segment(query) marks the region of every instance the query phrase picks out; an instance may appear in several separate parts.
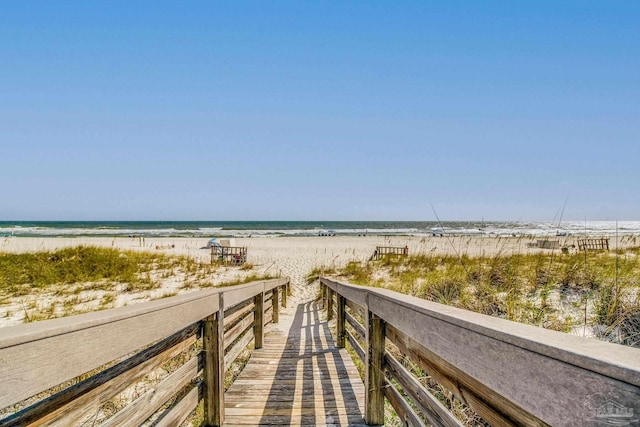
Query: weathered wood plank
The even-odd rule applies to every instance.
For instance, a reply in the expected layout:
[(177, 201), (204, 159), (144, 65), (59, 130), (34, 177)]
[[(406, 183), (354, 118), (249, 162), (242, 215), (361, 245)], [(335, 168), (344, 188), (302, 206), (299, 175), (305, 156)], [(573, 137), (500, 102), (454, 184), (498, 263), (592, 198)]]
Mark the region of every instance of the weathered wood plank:
[(154, 387), (146, 392), (141, 396), (126, 407), (101, 424), (101, 427), (132, 427), (141, 425), (144, 421), (154, 413), (168, 400), (175, 394), (197, 377), (198, 373), (199, 357), (194, 357)]
[(4, 328), (0, 333), (0, 382), (3, 391), (0, 395), (0, 408), (8, 406), (49, 388), (96, 368), (174, 333), (218, 310), (218, 292), (205, 291), (195, 296), (187, 294), (180, 296), (137, 305)]
[(281, 285), (282, 295), (282, 306), (283, 308), (287, 308), (287, 298), (289, 293), (288, 290), (288, 285), (283, 285), (282, 287)]
[(233, 327), (227, 331), (226, 330), (224, 340), (227, 350), (246, 330), (246, 329), (253, 326), (255, 320), (255, 316), (253, 311), (248, 313), (244, 318)]
[(354, 331), (358, 337), (360, 339), (364, 341), (366, 335), (364, 326), (357, 321), (350, 313), (346, 313), (345, 317), (347, 322), (354, 330)]
[(423, 427), (425, 424), (401, 395), (393, 386), (386, 381), (384, 381), (384, 394), (400, 419), (401, 419), (404, 425), (410, 427)]
[(89, 414), (96, 413), (100, 406), (124, 390), (131, 384), (139, 380), (162, 364), (186, 350), (196, 342), (196, 333), (200, 324), (194, 324), (123, 361), (87, 379), (20, 411), (0, 421), (1, 426), (6, 427), (52, 425), (66, 426), (75, 424)]
[(254, 308), (252, 299), (242, 304), (237, 305), (233, 310), (225, 310), (225, 329), (231, 328), (236, 322), (245, 317), (246, 313), (253, 312)]
[[(0, 408), (12, 405), (35, 394), (99, 367), (173, 333), (217, 311), (217, 294), (221, 292), (228, 296), (229, 306), (233, 306), (253, 297), (257, 293), (287, 284), (289, 279), (276, 279), (232, 287), (200, 291), (165, 299), (108, 310), (4, 328), (0, 335), (0, 382), (7, 391), (0, 394)], [(103, 349), (96, 354), (95, 348)]]
[(279, 301), (279, 287), (278, 289), (277, 287), (273, 289), (273, 297), (272, 302), (273, 300), (272, 309), (272, 317), (273, 323), (279, 323), (280, 302)]
[(336, 328), (336, 343), (337, 347), (341, 348), (345, 348), (345, 329), (346, 313), (345, 306), (346, 300), (342, 295), (336, 294), (337, 299), (336, 304), (336, 313), (337, 317)]
[(263, 348), (255, 350), (245, 368), (226, 394), (227, 415), (225, 426), (236, 425), (354, 425), (363, 424), (362, 405), (364, 398), (364, 386), (346, 351), (335, 347), (329, 330), (316, 311), (319, 304), (311, 303), (311, 311), (300, 307), (289, 336), (276, 329), (266, 333), (263, 342)]
[(396, 380), (402, 387), (405, 392), (413, 398), (413, 402), (420, 408), (423, 415), (430, 423), (437, 427), (462, 427), (463, 425), (427, 390), (420, 383), (401, 363), (388, 353), (385, 353), (385, 367), (390, 377)]
[(199, 399), (199, 389), (198, 385), (194, 385), (192, 389), (178, 402), (168, 409), (164, 414), (154, 425), (156, 427), (173, 427), (181, 425), (196, 407)]
[(354, 336), (348, 329), (346, 332), (348, 342), (349, 342), (351, 346), (359, 357), (364, 364), (365, 360), (365, 351), (362, 347), (358, 342)]
[(254, 296), (255, 315), (254, 326), (254, 344), (256, 349), (262, 348), (263, 344), (264, 332), (264, 326), (265, 322), (264, 317), (264, 293), (259, 293)]
[[(224, 357), (224, 310), (221, 309), (215, 314), (206, 318), (203, 323), (203, 341), (204, 363), (203, 385), (204, 395), (204, 423), (209, 426), (221, 426), (224, 421), (224, 374), (225, 370)], [(224, 294), (220, 294), (219, 306), (224, 308)]]
[(327, 321), (331, 321), (333, 318), (334, 313), (333, 312), (333, 292), (329, 287), (327, 290), (327, 306), (326, 310), (327, 316)]
[(353, 302), (347, 299), (346, 305), (354, 314), (362, 318), (364, 318), (365, 310), (364, 312), (364, 307)]
[(238, 342), (234, 344), (232, 348), (229, 349), (225, 355), (224, 360), (224, 364), (226, 368), (230, 367), (231, 365), (240, 354), (251, 342), (254, 338), (253, 332), (253, 328), (249, 328), (246, 332)]
[(384, 395), (383, 384), (384, 380), (383, 367), (383, 361), (385, 349), (385, 325), (383, 320), (369, 310), (367, 318), (366, 333), (365, 376), (365, 420), (368, 424), (379, 425), (384, 424)]
[[(420, 344), (420, 349), (414, 346), (417, 354), (437, 365), (440, 372), (445, 372), (454, 392), (479, 412), (491, 407), (485, 414), (488, 418), (497, 413), (504, 421), (526, 424), (566, 424), (567, 413), (578, 414), (572, 421), (575, 426), (585, 422), (584, 402), (597, 393), (613, 396), (617, 404), (631, 409), (640, 399), (640, 358), (636, 349), (597, 341), (533, 327), (450, 307), (382, 289), (337, 283), (338, 292), (346, 296), (348, 291), (367, 295), (370, 310)], [(553, 390), (554, 399), (549, 402), (549, 390)], [(465, 400), (465, 394), (474, 396)]]

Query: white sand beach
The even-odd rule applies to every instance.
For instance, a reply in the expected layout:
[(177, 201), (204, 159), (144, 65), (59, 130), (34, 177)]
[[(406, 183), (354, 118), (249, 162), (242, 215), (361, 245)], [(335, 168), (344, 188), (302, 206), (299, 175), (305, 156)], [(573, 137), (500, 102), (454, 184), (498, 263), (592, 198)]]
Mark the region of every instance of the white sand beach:
[[(533, 248), (529, 246), (542, 238), (538, 237), (435, 236), (423, 237), (398, 236), (334, 236), (326, 237), (234, 238), (232, 244), (236, 246), (244, 246), (248, 248), (248, 261), (254, 265), (257, 273), (279, 274), (290, 277), (295, 286), (304, 284), (304, 278), (316, 266), (342, 266), (351, 261), (367, 261), (377, 246), (407, 246), (410, 254), (422, 253), (479, 256), (486, 256), (520, 254), (543, 252), (550, 253), (550, 249)], [(0, 252), (23, 253), (86, 245), (109, 247), (126, 250), (147, 251), (186, 256), (203, 261), (210, 260), (210, 251), (206, 248), (207, 238), (75, 237), (71, 238), (57, 237), (10, 237), (0, 239)], [(567, 246), (572, 250), (577, 244), (577, 236), (550, 238), (558, 241), (558, 247)], [(637, 245), (635, 236), (621, 236), (617, 243), (620, 248)], [(610, 236), (611, 250), (617, 246), (615, 236)]]

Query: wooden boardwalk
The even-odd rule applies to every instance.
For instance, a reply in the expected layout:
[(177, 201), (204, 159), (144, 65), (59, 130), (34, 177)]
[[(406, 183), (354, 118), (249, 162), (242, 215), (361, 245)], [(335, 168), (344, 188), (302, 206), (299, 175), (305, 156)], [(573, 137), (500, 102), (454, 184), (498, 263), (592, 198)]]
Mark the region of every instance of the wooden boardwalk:
[(263, 348), (255, 350), (243, 371), (225, 394), (226, 419), (224, 426), (250, 425), (363, 426), (364, 386), (351, 359), (344, 349), (337, 348), (331, 335), (326, 321), (321, 319), (320, 308), (316, 302), (308, 302), (298, 305), (293, 316), (281, 313), (280, 324), (265, 334)]

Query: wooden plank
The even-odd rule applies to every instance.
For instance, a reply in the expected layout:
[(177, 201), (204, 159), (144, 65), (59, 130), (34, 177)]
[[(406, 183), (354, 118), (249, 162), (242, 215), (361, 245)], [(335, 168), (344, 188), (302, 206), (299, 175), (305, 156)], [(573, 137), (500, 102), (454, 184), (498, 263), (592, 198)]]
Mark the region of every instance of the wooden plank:
[(365, 352), (361, 345), (358, 342), (354, 336), (347, 329), (346, 333), (347, 339), (350, 344), (363, 363), (365, 362)]
[(102, 405), (159, 366), (172, 358), (185, 351), (196, 342), (196, 333), (200, 324), (194, 324), (131, 357), (89, 378), (38, 402), (0, 421), (0, 425), (4, 427), (13, 427), (31, 425), (60, 425), (64, 426), (76, 424), (90, 413), (96, 413)]
[(367, 318), (366, 333), (365, 374), (365, 420), (368, 424), (379, 425), (384, 424), (384, 393), (383, 384), (384, 380), (383, 369), (383, 360), (385, 349), (385, 328), (384, 321), (369, 310)]
[(260, 294), (264, 291), (265, 283), (263, 282), (250, 282), (252, 283), (241, 285), (235, 286), (225, 291), (225, 302), (231, 306), (238, 304), (255, 297), (255, 295)]
[(367, 292), (366, 288), (362, 288), (353, 286), (348, 286), (346, 287), (341, 283), (322, 278), (321, 281), (331, 282), (337, 284), (337, 292), (345, 297), (346, 299), (364, 307), (366, 304), (366, 298)]
[(461, 427), (464, 425), (459, 421), (443, 406), (441, 402), (422, 386), (419, 381), (392, 356), (388, 353), (385, 353), (385, 367), (389, 376), (396, 380), (402, 387), (406, 394), (411, 396), (415, 405), (419, 407), (424, 417), (433, 425), (437, 427)]
[(253, 299), (251, 299), (232, 308), (234, 309), (225, 310), (225, 328), (229, 328), (233, 326), (236, 322), (243, 318), (248, 312), (252, 312), (254, 308), (253, 305)]
[(269, 310), (269, 312), (266, 312), (264, 316), (264, 326), (265, 326), (272, 322), (272, 314)]
[(327, 309), (326, 307), (327, 313), (327, 321), (331, 321), (333, 318), (333, 292), (329, 287), (327, 290)]
[(264, 332), (264, 293), (260, 293), (254, 296), (255, 315), (254, 326), (254, 337), (255, 341), (254, 344), (256, 349), (262, 348), (263, 344)]
[[(558, 339), (608, 351), (614, 354), (630, 354), (625, 351), (618, 353), (623, 346), (596, 342), (582, 343), (583, 339), (566, 334), (557, 333), (497, 319), (472, 316), (467, 313), (455, 323), (447, 322), (429, 314), (432, 306), (404, 299), (399, 303), (385, 296), (371, 294), (370, 299), (371, 309), (396, 328), (405, 331), (425, 348), (429, 349), (429, 360), (446, 361), (455, 380), (497, 412), (516, 423), (543, 423), (556, 425), (566, 418), (567, 411), (577, 414), (583, 413), (585, 399), (597, 393), (614, 393), (617, 397), (616, 402), (622, 406), (631, 407), (640, 400), (640, 387), (634, 384), (636, 373), (631, 370), (631, 366), (640, 365), (636, 349), (626, 349), (637, 356), (625, 368), (604, 366), (600, 362), (609, 356), (594, 354), (589, 358), (580, 358), (576, 352), (572, 355), (567, 354), (566, 344), (552, 346)], [(498, 324), (502, 327), (485, 334), (479, 333), (477, 324), (460, 327), (459, 323), (467, 318), (474, 318), (485, 325)], [(524, 335), (531, 333), (530, 329), (537, 330), (536, 341), (524, 341), (521, 336), (508, 336), (506, 332), (522, 330)], [(624, 382), (613, 379), (593, 370), (619, 374), (628, 372), (627, 379), (631, 382)], [(551, 388), (557, 397), (549, 402), (548, 394)], [(568, 363), (579, 359), (580, 366)], [(450, 307), (442, 310), (453, 314)], [(549, 348), (548, 354), (540, 351)], [(565, 361), (552, 356), (561, 356)], [(544, 337), (552, 337), (545, 342)]]
[[(203, 323), (203, 349), (205, 361), (203, 379), (204, 383), (203, 387), (204, 393), (204, 421), (206, 425), (215, 426), (221, 426), (224, 421), (224, 374), (225, 370), (224, 357), (224, 310), (222, 309), (215, 314), (206, 318)], [(224, 307), (224, 295), (220, 294), (219, 307)]]
[(346, 313), (345, 306), (346, 300), (342, 295), (336, 294), (337, 299), (336, 304), (337, 319), (336, 326), (336, 343), (337, 347), (341, 348), (345, 348), (345, 329)]
[(147, 391), (141, 396), (126, 407), (100, 425), (102, 427), (132, 427), (140, 425), (163, 405), (168, 400), (176, 393), (198, 376), (198, 357), (193, 357), (186, 363), (173, 373), (151, 389)]
[(278, 289), (277, 287), (273, 289), (273, 301), (272, 308), (273, 312), (272, 313), (273, 323), (279, 323), (279, 311), (280, 307), (279, 298), (279, 287)]
[(218, 292), (208, 290), (155, 301), (120, 308), (3, 328), (0, 334), (0, 382), (2, 389), (0, 396), (0, 408), (4, 408), (42, 391), (97, 368), (113, 360), (126, 355), (144, 346), (174, 333), (200, 320), (218, 309)]
[(289, 283), (289, 278), (286, 277), (282, 278), (272, 279), (264, 282), (264, 290), (267, 291), (274, 289), (274, 288), (286, 285)]
[[(227, 410), (225, 425), (363, 425), (362, 404), (364, 397), (364, 386), (346, 351), (335, 348), (329, 329), (324, 322), (320, 320), (318, 310), (319, 303), (310, 303), (299, 308), (288, 335), (276, 329), (265, 334), (263, 348), (255, 350), (241, 374), (227, 392), (226, 398)], [(281, 312), (281, 321), (288, 315)]]
[(178, 402), (168, 409), (164, 414), (154, 425), (154, 427), (173, 427), (181, 425), (194, 410), (198, 404), (199, 396), (199, 392), (198, 385), (194, 385), (190, 391)]
[(248, 328), (247, 332), (243, 335), (241, 339), (229, 349), (225, 355), (224, 360), (224, 365), (227, 370), (235, 360), (240, 354), (251, 342), (254, 338), (253, 332), (253, 328)]
[(255, 320), (255, 316), (253, 312), (250, 312), (239, 322), (233, 327), (227, 331), (226, 330), (224, 340), (226, 347), (226, 351), (247, 329), (253, 326)]
[(432, 378), (464, 403), (466, 403), (461, 391), (458, 386), (456, 378), (463, 374), (448, 366), (445, 361), (439, 359), (425, 348), (398, 330), (390, 324), (386, 324), (386, 330), (387, 338), (398, 347), (400, 351), (414, 363), (418, 365), (423, 370), (429, 374)]
[(287, 308), (288, 287), (288, 286), (289, 285), (283, 285), (282, 287), (281, 285), (282, 293), (282, 306), (283, 308)]
[[(599, 341), (510, 321), (428, 301), (386, 290), (372, 290), (372, 303), (378, 306), (380, 312), (386, 309), (389, 316), (400, 310), (404, 316), (396, 316), (396, 323), (404, 323), (418, 318), (440, 326), (433, 320), (438, 320), (495, 340), (547, 357), (640, 387), (640, 359), (635, 348)], [(414, 320), (413, 327), (403, 331), (413, 337), (413, 331), (426, 333), (427, 329)]]
[(384, 394), (400, 419), (401, 419), (404, 426), (413, 427), (423, 427), (425, 424), (402, 396), (393, 386), (386, 381), (384, 381)]
[(346, 305), (353, 313), (363, 318), (365, 314), (364, 307), (354, 302), (347, 299)]
[(348, 324), (353, 328), (359, 339), (363, 340), (364, 342), (366, 334), (364, 326), (359, 323), (351, 314), (347, 313), (346, 312), (345, 318)]
[[(471, 402), (467, 399), (470, 394), (482, 396), (489, 401), (498, 403), (500, 407), (509, 408), (509, 413), (519, 414), (520, 419), (527, 421), (520, 423), (526, 425), (540, 425), (540, 421), (532, 417), (527, 418), (518, 407), (514, 407), (510, 401), (449, 364), (389, 324), (387, 324), (387, 337), (407, 356), (422, 369), (427, 372), (430, 376), (462, 402), (468, 405), (484, 419), (493, 419), (495, 424), (496, 420), (500, 419), (500, 425), (509, 425), (513, 423), (506, 414), (501, 414), (494, 409), (487, 409), (490, 405), (473, 403), (482, 401), (482, 398), (474, 398)], [(466, 393), (462, 391), (467, 386)]]

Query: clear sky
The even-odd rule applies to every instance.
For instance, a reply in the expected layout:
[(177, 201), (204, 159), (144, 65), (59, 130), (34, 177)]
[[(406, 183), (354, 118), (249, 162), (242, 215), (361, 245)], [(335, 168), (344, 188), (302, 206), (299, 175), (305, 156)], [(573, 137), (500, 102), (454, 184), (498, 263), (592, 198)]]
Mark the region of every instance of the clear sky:
[(308, 220), (433, 220), (432, 204), (442, 220), (552, 220), (567, 201), (564, 218), (640, 220), (640, 1), (423, 1), (258, 1), (200, 2), (125, 1), (3, 2), (0, 13), (0, 220)]

